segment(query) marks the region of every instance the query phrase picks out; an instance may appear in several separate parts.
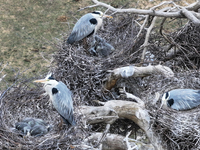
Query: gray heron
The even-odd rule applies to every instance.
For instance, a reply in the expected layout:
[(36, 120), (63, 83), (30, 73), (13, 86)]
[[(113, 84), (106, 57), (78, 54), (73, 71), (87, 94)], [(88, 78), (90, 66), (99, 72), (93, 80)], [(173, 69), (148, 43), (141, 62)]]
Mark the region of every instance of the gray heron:
[(188, 110), (197, 107), (199, 104), (200, 106), (200, 90), (186, 89), (175, 89), (173, 90), (172, 90), (163, 94), (162, 98), (162, 102), (161, 107), (163, 106), (165, 107), (167, 106), (173, 109), (178, 110)]
[(73, 43), (81, 40), (89, 36), (94, 35), (101, 26), (103, 21), (103, 18), (108, 17), (108, 18), (112, 18), (112, 16), (104, 15), (103, 12), (99, 11), (94, 11), (94, 12), (86, 14), (79, 19), (75, 25), (70, 35), (67, 40), (68, 45), (69, 44), (73, 44)]
[(71, 92), (63, 82), (59, 81), (59, 82), (54, 79), (51, 75), (52, 74), (48, 74), (46, 78), (44, 79), (36, 80), (33, 82), (37, 82), (44, 83), (44, 88), (47, 94), (49, 95), (50, 99), (51, 100), (53, 105), (62, 118), (66, 124), (69, 124), (73, 126), (76, 125), (76, 124), (73, 113), (73, 103), (72, 99)]

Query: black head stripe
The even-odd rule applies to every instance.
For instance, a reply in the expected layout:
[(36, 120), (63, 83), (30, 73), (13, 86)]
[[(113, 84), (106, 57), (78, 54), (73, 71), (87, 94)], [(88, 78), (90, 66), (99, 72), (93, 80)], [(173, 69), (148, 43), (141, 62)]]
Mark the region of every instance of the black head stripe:
[(56, 80), (51, 76), (47, 79), (52, 80)]
[(96, 25), (97, 24), (97, 20), (95, 18), (91, 18), (93, 19), (90, 19), (90, 23)]
[(94, 11), (94, 12), (91, 13), (95, 14), (100, 14), (100, 12)]
[(174, 100), (172, 99), (171, 99), (167, 101), (167, 105), (170, 107), (174, 104)]
[(169, 93), (167, 92), (166, 91), (165, 99), (167, 99), (169, 97)]
[(58, 91), (56, 88), (52, 88), (52, 93), (53, 95), (59, 92)]

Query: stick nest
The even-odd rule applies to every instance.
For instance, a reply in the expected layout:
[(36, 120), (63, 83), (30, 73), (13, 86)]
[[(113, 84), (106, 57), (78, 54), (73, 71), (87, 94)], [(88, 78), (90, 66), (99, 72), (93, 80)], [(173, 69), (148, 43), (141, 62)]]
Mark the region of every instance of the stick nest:
[[(154, 106), (152, 103), (156, 92), (162, 93), (177, 88), (188, 88), (199, 89), (199, 83), (200, 73), (196, 71), (199, 66), (199, 57), (200, 48), (199, 43), (200, 27), (196, 27), (191, 23), (186, 24), (185, 26), (168, 35), (181, 47), (181, 51), (171, 59), (165, 59), (166, 53), (162, 47), (168, 45), (160, 34), (152, 34), (149, 42), (148, 51), (146, 55), (144, 65), (150, 64), (157, 64), (161, 62), (172, 69), (175, 74), (174, 78), (167, 79), (159, 75), (142, 78), (136, 78), (120, 79), (111, 91), (106, 91), (103, 85), (110, 70), (121, 67), (140, 63), (141, 54), (143, 49), (140, 46), (144, 43), (145, 32), (142, 32), (138, 38), (135, 38), (140, 29), (134, 21), (137, 17), (130, 14), (116, 14), (113, 20), (104, 20), (104, 29), (99, 30), (97, 33), (101, 38), (103, 38), (115, 48), (115, 51), (107, 57), (95, 56), (91, 55), (84, 47), (82, 41), (72, 45), (68, 45), (63, 42), (57, 44), (58, 51), (54, 56), (54, 64), (56, 64), (51, 70), (57, 80), (64, 82), (73, 93), (74, 106), (77, 111), (79, 105), (97, 105), (92, 100), (108, 101), (119, 97), (118, 88), (125, 86), (127, 91), (139, 97), (145, 101), (147, 109), (152, 117), (152, 128), (158, 133), (167, 149), (198, 149), (200, 130), (199, 120), (200, 116), (198, 108), (189, 111), (179, 112), (170, 110), (159, 109), (160, 105), (160, 100)], [(78, 145), (95, 130), (98, 131), (99, 126), (91, 128), (83, 128), (81, 122), (81, 118), (79, 114), (75, 114), (78, 126), (76, 130), (72, 128), (65, 127), (59, 130), (60, 117), (49, 101), (49, 97), (44, 95), (44, 91), (41, 85), (30, 85), (31, 80), (22, 81), (5, 92), (0, 100), (0, 112), (1, 116), (0, 127), (0, 144), (2, 148), (9, 149), (14, 149), (18, 148), (25, 149), (54, 149), (58, 148), (65, 149), (73, 148), (73, 145)], [(18, 132), (13, 129), (16, 122), (27, 117), (33, 117), (42, 119), (54, 126), (49, 133), (41, 137), (24, 137)], [(111, 132), (118, 134), (120, 126), (123, 126), (123, 121), (119, 120), (118, 124), (115, 122), (116, 130), (111, 129)], [(126, 127), (125, 131), (129, 130)]]

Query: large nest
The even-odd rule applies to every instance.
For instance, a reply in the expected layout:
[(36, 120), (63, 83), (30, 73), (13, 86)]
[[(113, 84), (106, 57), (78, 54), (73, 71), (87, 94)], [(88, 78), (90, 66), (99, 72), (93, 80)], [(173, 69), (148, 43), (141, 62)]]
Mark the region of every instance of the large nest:
[[(150, 76), (152, 77), (120, 79), (112, 90), (108, 91), (103, 87), (109, 70), (124, 66), (138, 64), (140, 61), (142, 50), (140, 47), (144, 41), (144, 31), (136, 40), (135, 36), (139, 33), (139, 28), (134, 21), (138, 17), (128, 14), (116, 14), (113, 20), (104, 20), (104, 29), (98, 31), (98, 35), (103, 38), (115, 48), (115, 51), (107, 57), (94, 56), (85, 49), (82, 42), (72, 45), (68, 45), (62, 42), (58, 44), (58, 51), (55, 55), (54, 60), (56, 67), (51, 68), (55, 78), (64, 82), (73, 93), (74, 105), (76, 110), (81, 105), (97, 105), (92, 100), (108, 101), (119, 97), (118, 88), (125, 86), (127, 91), (141, 98), (146, 103), (146, 107), (152, 117), (152, 126), (157, 133), (162, 137), (163, 143), (168, 149), (198, 149), (200, 129), (199, 124), (199, 117), (198, 108), (190, 111), (179, 112), (170, 110), (159, 109), (160, 105), (159, 101), (154, 105), (151, 104), (156, 92), (162, 93), (175, 88), (199, 88), (199, 80), (200, 74), (195, 70), (191, 70), (191, 62), (197, 69), (198, 65), (196, 55), (199, 51), (199, 45), (198, 38), (200, 34), (200, 27), (195, 27), (191, 24), (187, 24), (185, 27), (170, 35), (180, 45), (188, 50), (180, 53), (173, 59), (164, 60), (165, 56), (160, 47), (164, 39), (158, 35), (153, 35), (150, 40), (150, 44), (148, 50), (149, 57), (145, 58), (145, 64), (152, 63), (157, 64), (161, 60), (168, 66), (172, 68), (175, 73), (175, 77), (171, 79), (166, 79), (160, 75)], [(60, 117), (48, 100), (48, 96), (42, 95), (45, 91), (39, 86), (32, 88), (34, 84), (27, 86), (30, 80), (16, 85), (11, 88), (13, 90), (7, 90), (1, 99), (1, 104), (0, 141), (2, 148), (9, 149), (14, 149), (17, 147), (24, 149), (54, 149), (58, 148), (65, 149), (73, 148), (72, 145), (78, 145), (88, 136), (92, 130), (96, 131), (102, 129), (97, 125), (90, 129), (86, 129), (81, 126), (80, 118), (79, 114), (75, 114), (77, 123), (80, 125), (77, 130), (66, 128), (58, 129)], [(24, 137), (12, 129), (15, 123), (26, 117), (31, 117), (40, 118), (46, 121), (53, 126), (52, 130), (44, 136), (40, 137)], [(111, 132), (116, 133), (121, 133), (118, 128), (128, 122), (120, 120), (119, 122), (114, 124), (116, 130), (112, 127)], [(187, 46), (192, 43), (192, 46)], [(124, 133), (128, 130), (126, 128)]]

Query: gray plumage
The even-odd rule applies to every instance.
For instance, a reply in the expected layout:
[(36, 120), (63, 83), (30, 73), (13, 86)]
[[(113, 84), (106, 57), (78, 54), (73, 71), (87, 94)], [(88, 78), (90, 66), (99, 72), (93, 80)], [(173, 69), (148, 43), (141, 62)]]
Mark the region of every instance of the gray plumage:
[(23, 131), (21, 132), (25, 133), (24, 128), (25, 127), (30, 126), (28, 127), (32, 127), (26, 122), (22, 122), (24, 121), (15, 123), (15, 128), (18, 130)]
[(71, 92), (63, 82), (59, 81), (59, 82), (54, 79), (51, 75), (52, 74), (48, 74), (46, 78), (44, 79), (33, 81), (35, 82), (39, 82), (44, 83), (44, 88), (47, 94), (49, 95), (50, 99), (51, 100), (53, 105), (57, 111), (61, 116), (65, 122), (67, 124), (76, 125), (76, 123), (74, 119), (73, 110), (73, 105), (72, 96)]
[(38, 124), (33, 127), (32, 128), (30, 131), (30, 135), (33, 136), (41, 136), (45, 134), (50, 130), (44, 126)]
[(96, 11), (91, 13), (86, 14), (79, 19), (73, 28), (72, 32), (68, 38), (67, 41), (68, 44), (73, 44), (75, 42), (82, 40), (82, 39), (91, 35), (95, 35), (95, 34), (100, 27), (101, 27), (103, 20), (104, 17), (112, 18), (111, 16), (105, 15), (100, 11)]
[(16, 123), (15, 126), (16, 129), (21, 131), (23, 134), (27, 135), (36, 136), (40, 136), (45, 134), (49, 131), (51, 126), (46, 123), (46, 122), (41, 119), (33, 118), (27, 118), (21, 121)]
[(63, 82), (59, 81), (57, 85), (53, 88), (55, 88), (59, 91), (56, 93), (52, 94), (52, 102), (55, 108), (61, 116), (65, 122), (66, 123), (73, 125), (76, 125), (76, 123), (74, 119), (73, 110), (73, 103), (71, 95), (71, 92)]
[(188, 110), (197, 107), (199, 104), (200, 106), (200, 90), (186, 89), (176, 89), (165, 93), (162, 98), (162, 105), (167, 106), (173, 109), (178, 110)]
[(95, 32), (95, 28), (96, 24), (94, 24), (90, 23), (90, 19), (94, 18), (92, 14), (90, 13), (87, 14), (81, 17), (75, 25), (70, 36), (69, 37), (67, 41), (67, 43), (72, 44), (77, 41), (79, 41), (86, 37)]

